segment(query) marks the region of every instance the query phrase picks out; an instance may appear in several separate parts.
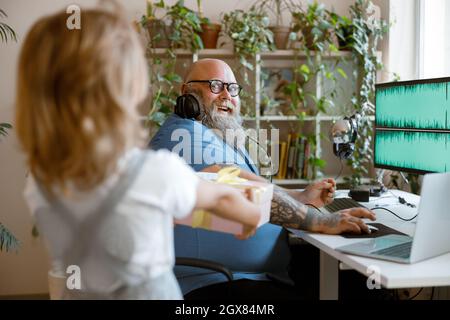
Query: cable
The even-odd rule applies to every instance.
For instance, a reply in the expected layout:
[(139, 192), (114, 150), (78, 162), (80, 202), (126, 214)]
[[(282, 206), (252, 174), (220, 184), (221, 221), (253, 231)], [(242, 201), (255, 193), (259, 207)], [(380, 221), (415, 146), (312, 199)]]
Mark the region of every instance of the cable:
[(405, 198), (395, 195), (390, 189), (386, 189), (395, 197), (398, 198), (398, 199), (400, 203), (410, 207), (412, 208), (416, 208), (416, 205), (408, 202), (405, 199)]
[(335, 178), (334, 180), (337, 181), (337, 180), (340, 176), (342, 173), (344, 167), (342, 159), (341, 158), (340, 163), (341, 165), (340, 170), (338, 174)]
[(413, 300), (414, 299), (422, 292), (424, 288), (422, 287), (415, 295), (408, 299), (409, 300)]
[(382, 207), (376, 207), (374, 208), (369, 209), (372, 210), (385, 210), (391, 213), (398, 218), (404, 221), (411, 221), (417, 217), (417, 214), (415, 215), (411, 218), (407, 219), (401, 217), (392, 211), (386, 208)]
[(253, 141), (257, 144), (259, 148), (263, 150), (269, 161), (270, 165), (270, 181), (272, 184), (273, 175), (274, 177), (273, 168), (273, 164), (271, 156), (268, 153), (267, 149), (266, 149), (255, 139), (249, 135), (247, 133), (246, 137)]

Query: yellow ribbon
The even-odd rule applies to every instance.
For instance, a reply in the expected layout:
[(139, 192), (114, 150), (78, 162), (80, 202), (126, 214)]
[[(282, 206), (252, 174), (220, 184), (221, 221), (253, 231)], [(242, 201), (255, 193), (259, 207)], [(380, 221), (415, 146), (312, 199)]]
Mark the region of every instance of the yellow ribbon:
[[(218, 171), (218, 176), (215, 182), (220, 183), (235, 185), (248, 181), (247, 179), (241, 178), (239, 177), (240, 169), (236, 167), (225, 167)], [(199, 228), (210, 229), (212, 220), (211, 214), (207, 211), (203, 210), (196, 210), (193, 214), (192, 224), (191, 224), (193, 228)], [(255, 203), (260, 203), (264, 188), (259, 188), (253, 191), (255, 199), (254, 198)]]
[(239, 184), (247, 181), (247, 179), (241, 178), (239, 177), (240, 171), (240, 169), (236, 167), (225, 167), (218, 171), (218, 176), (216, 180), (216, 182), (220, 183), (231, 184)]

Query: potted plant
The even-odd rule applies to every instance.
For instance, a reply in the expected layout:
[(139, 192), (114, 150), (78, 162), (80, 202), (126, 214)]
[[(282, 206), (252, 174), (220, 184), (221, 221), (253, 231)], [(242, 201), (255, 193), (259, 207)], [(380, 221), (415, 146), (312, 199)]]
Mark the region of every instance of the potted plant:
[(147, 0), (146, 15), (143, 15), (140, 22), (144, 29), (146, 29), (148, 33), (150, 45), (154, 48), (168, 48), (170, 45), (169, 37), (171, 33), (171, 28), (167, 25), (163, 19), (156, 18), (156, 13), (157, 9), (165, 9), (165, 4), (163, 0), (161, 0), (153, 5), (153, 0)]
[[(242, 10), (236, 10), (223, 15), (222, 21), (224, 29), (222, 32), (232, 40), (234, 47), (234, 51), (240, 63), (243, 67), (239, 71), (239, 75), (246, 86), (250, 86), (248, 71), (254, 71), (254, 66), (253, 61), (258, 53), (265, 51), (274, 50), (273, 35), (268, 27), (270, 22), (268, 16), (262, 12), (252, 9), (246, 12)], [(241, 107), (244, 114), (250, 115), (252, 109), (250, 107), (253, 97), (245, 88), (241, 93)]]
[(202, 31), (200, 35), (205, 49), (215, 49), (217, 46), (218, 37), (221, 30), (221, 24), (217, 23), (211, 23), (207, 17), (206, 19), (203, 15), (202, 4), (202, 0), (197, 0), (198, 12), (199, 17), (202, 21), (201, 26)]
[(355, 73), (354, 80), (358, 85), (352, 98), (352, 106), (355, 112), (359, 112), (361, 116), (358, 131), (358, 138), (355, 144), (355, 151), (347, 163), (352, 169), (352, 176), (347, 181), (353, 187), (357, 186), (361, 184), (361, 178), (368, 173), (368, 168), (371, 164), (373, 151), (372, 147), (373, 123), (368, 119), (367, 115), (374, 115), (375, 84), (377, 80), (376, 73), (384, 67), (379, 60), (377, 54), (377, 47), (380, 40), (389, 29), (389, 24), (385, 21), (374, 16), (375, 11), (372, 1), (368, 0), (355, 0), (355, 2), (350, 8), (350, 14), (352, 23), (354, 27), (352, 36), (353, 40), (351, 47), (352, 55), (356, 65), (360, 70), (360, 75), (357, 79)]
[(352, 49), (354, 42), (353, 34), (354, 32), (354, 26), (352, 22), (348, 17), (339, 15), (334, 12), (328, 12), (330, 22), (333, 26), (334, 31), (336, 35), (337, 41), (339, 46), (339, 50), (343, 50), (347, 51)]
[(320, 4), (316, 1), (309, 4), (306, 10), (297, 10), (292, 13), (293, 19), (293, 32), (297, 35), (301, 34), (302, 35), (297, 37), (299, 38), (302, 46), (309, 50), (318, 51), (323, 52), (328, 49), (328, 45), (332, 43), (331, 38), (332, 25), (329, 21), (324, 4)]
[[(0, 222), (0, 251), (4, 251), (8, 252), (12, 250), (18, 251), (17, 250), (20, 245), (19, 240)], [(5, 23), (0, 21), (0, 36), (1, 42), (6, 43), (10, 40), (17, 41), (17, 37), (15, 32), (9, 25)], [(4, 138), (8, 134), (7, 130), (11, 129), (13, 127), (8, 123), (0, 123), (0, 139), (3, 135)], [(7, 14), (0, 8), (0, 19), (6, 18)]]
[(150, 93), (150, 107), (147, 116), (147, 125), (152, 124), (161, 125), (173, 110), (178, 94), (178, 86), (182, 83), (182, 78), (176, 71), (177, 55), (174, 49), (185, 49), (194, 53), (203, 48), (203, 43), (200, 36), (202, 20), (197, 13), (184, 6), (184, 1), (177, 1), (173, 6), (167, 6), (162, 0), (155, 4), (156, 8), (165, 10), (162, 20), (171, 27), (168, 36), (169, 42), (164, 55), (156, 51), (150, 39), (147, 48), (147, 56), (149, 60), (149, 72), (151, 85), (149, 89)]
[(295, 8), (299, 8), (298, 5), (289, 0), (256, 0), (252, 7), (253, 10), (260, 11), (275, 17), (275, 24), (271, 24), (269, 28), (272, 32), (274, 36), (274, 42), (277, 49), (286, 49), (288, 43), (289, 37), (291, 30), (291, 26), (285, 24), (283, 20), (283, 12), (289, 12), (291, 13), (295, 11)]

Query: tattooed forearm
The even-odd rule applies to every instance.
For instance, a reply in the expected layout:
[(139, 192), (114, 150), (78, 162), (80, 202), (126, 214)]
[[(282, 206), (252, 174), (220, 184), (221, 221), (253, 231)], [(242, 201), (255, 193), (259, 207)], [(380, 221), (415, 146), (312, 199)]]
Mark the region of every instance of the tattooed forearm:
[(339, 215), (336, 214), (322, 213), (316, 209), (310, 208), (294, 199), (282, 189), (276, 187), (274, 190), (274, 194), (272, 202), (271, 213), (271, 223), (283, 226), (283, 227), (299, 229), (310, 231), (321, 232), (325, 226), (328, 227), (335, 227), (339, 221)]

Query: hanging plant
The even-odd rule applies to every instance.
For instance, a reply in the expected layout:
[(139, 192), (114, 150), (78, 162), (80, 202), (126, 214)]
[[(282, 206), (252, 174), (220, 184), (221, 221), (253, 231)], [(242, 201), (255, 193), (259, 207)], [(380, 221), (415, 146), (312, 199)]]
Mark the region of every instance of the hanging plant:
[[(182, 78), (176, 71), (177, 56), (175, 52), (176, 49), (186, 49), (193, 53), (204, 48), (200, 35), (202, 31), (201, 24), (207, 22), (207, 19), (199, 17), (199, 14), (184, 6), (184, 1), (180, 0), (171, 6), (167, 6), (163, 0), (154, 3), (150, 0), (147, 0), (147, 14), (141, 18), (141, 25), (146, 28), (155, 21), (157, 9), (164, 12), (162, 18), (158, 20), (160, 25), (164, 26), (163, 32), (147, 32), (147, 57), (149, 60), (150, 89), (151, 102), (150, 109), (147, 115), (147, 126), (151, 123), (160, 126), (172, 112), (178, 95), (178, 87), (182, 82)], [(166, 48), (164, 59), (157, 55), (157, 45), (163, 43)]]
[[(347, 75), (339, 65), (343, 60), (339, 57), (330, 62), (325, 60), (326, 55), (338, 51), (331, 36), (333, 28), (329, 13), (323, 4), (314, 2), (309, 4), (306, 10), (297, 10), (292, 13), (293, 21), (293, 26), (291, 35), (291, 39), (294, 43), (294, 64), (299, 67), (294, 68), (294, 79), (286, 88), (291, 98), (291, 109), (296, 111), (300, 122), (303, 123), (304, 119), (306, 115), (326, 114), (330, 108), (334, 108), (334, 101), (337, 95), (337, 83), (338, 77), (347, 78)], [(317, 138), (313, 133), (305, 136), (310, 144), (311, 151), (308, 159), (310, 166), (310, 179), (314, 179), (321, 174), (320, 170), (326, 166), (326, 161), (316, 156), (317, 144)], [(323, 91), (318, 96), (316, 91), (310, 91), (309, 87), (317, 87), (307, 85), (312, 81), (317, 81), (318, 78), (327, 81), (327, 86), (322, 86)], [(322, 134), (320, 139), (327, 139)]]
[[(17, 250), (20, 245), (19, 241), (4, 225), (0, 223), (0, 251), (6, 250), (7, 252), (13, 250), (17, 251)], [(15, 31), (7, 24), (3, 22), (0, 22), (0, 36), (1, 42), (7, 43), (10, 40), (17, 41), (17, 37)], [(11, 124), (7, 123), (0, 123), (0, 138), (3, 136), (7, 136), (8, 130), (12, 129)], [(2, 19), (7, 17), (7, 14), (0, 8), (0, 18)]]
[[(222, 19), (223, 29), (223, 33), (229, 37), (233, 43), (234, 51), (242, 67), (239, 71), (239, 75), (247, 87), (250, 85), (249, 76), (249, 72), (254, 72), (254, 62), (256, 55), (264, 51), (274, 51), (273, 33), (268, 29), (269, 23), (269, 18), (265, 13), (259, 12), (252, 8), (245, 12), (242, 10), (236, 10), (223, 15)], [(254, 100), (254, 96), (244, 89), (241, 94), (242, 109), (244, 114), (249, 115), (252, 109), (250, 106)]]
[(352, 176), (347, 180), (352, 187), (360, 185), (362, 177), (368, 175), (368, 168), (372, 162), (373, 156), (372, 140), (373, 130), (373, 123), (369, 120), (368, 116), (374, 115), (374, 103), (375, 93), (376, 73), (384, 67), (378, 59), (377, 52), (377, 47), (384, 34), (389, 30), (389, 24), (385, 21), (374, 17), (375, 10), (372, 1), (368, 0), (356, 0), (354, 5), (350, 6), (350, 11), (353, 28), (353, 32), (352, 36), (353, 42), (351, 47), (354, 60), (359, 69), (359, 73), (355, 73), (355, 81), (359, 85), (352, 99), (352, 104), (354, 111), (359, 113), (361, 117), (358, 130), (358, 138), (355, 144), (355, 151), (347, 163), (352, 169)]

